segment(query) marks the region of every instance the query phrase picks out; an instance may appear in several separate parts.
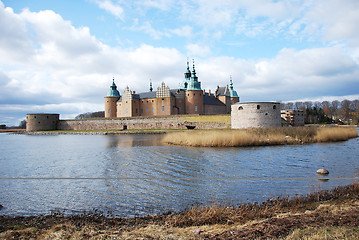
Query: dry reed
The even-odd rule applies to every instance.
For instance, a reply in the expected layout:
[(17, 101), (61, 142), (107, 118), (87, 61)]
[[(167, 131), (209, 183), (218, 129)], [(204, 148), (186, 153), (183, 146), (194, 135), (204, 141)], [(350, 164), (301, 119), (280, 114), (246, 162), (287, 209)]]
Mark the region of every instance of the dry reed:
[(331, 127), (325, 128), (303, 127), (297, 127), (293, 128), (285, 127), (281, 128), (277, 127), (271, 128), (258, 128), (235, 130), (197, 130), (169, 133), (164, 136), (163, 142), (170, 144), (179, 145), (200, 147), (227, 147), (250, 146), (280, 145), (291, 144), (300, 144), (322, 142), (331, 142), (349, 140), (347, 139), (358, 137), (357, 129), (353, 128), (347, 128)]

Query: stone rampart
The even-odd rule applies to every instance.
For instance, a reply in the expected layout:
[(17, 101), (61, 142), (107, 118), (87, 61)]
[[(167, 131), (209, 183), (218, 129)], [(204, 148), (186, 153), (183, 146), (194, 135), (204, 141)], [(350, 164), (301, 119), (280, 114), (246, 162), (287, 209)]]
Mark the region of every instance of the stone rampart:
[(196, 126), (196, 129), (226, 128), (230, 127), (228, 124), (216, 122), (189, 122), (177, 117), (166, 117), (164, 118), (128, 118), (120, 119), (122, 118), (106, 119), (97, 119), (75, 120), (59, 120), (57, 128), (59, 130), (114, 130), (137, 129), (186, 129), (188, 125), (192, 126)]

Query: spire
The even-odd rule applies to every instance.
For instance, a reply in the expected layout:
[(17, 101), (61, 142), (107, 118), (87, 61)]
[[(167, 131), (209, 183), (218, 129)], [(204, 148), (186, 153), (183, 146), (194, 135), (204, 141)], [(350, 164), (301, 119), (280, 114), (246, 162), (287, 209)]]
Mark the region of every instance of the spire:
[(230, 74), (230, 89), (233, 90), (233, 86), (232, 77)]
[(239, 97), (237, 92), (234, 90), (233, 85), (232, 77), (230, 74), (230, 88), (229, 93), (230, 91), (230, 95), (231, 99), (233, 97)]
[(149, 89), (151, 93), (153, 91), (152, 82), (150, 78), (150, 89)]
[(192, 73), (190, 79), (188, 83), (188, 87), (187, 90), (201, 90), (201, 84), (198, 80), (198, 76), (197, 78), (196, 74), (194, 60), (193, 58), (193, 68)]
[(110, 90), (107, 95), (107, 97), (120, 97), (120, 94), (118, 90), (117, 91), (117, 87), (114, 81), (114, 76), (113, 78), (113, 82), (111, 86), (110, 85)]
[(196, 73), (195, 69), (194, 58), (193, 61), (193, 68), (192, 73), (194, 76), (195, 77), (196, 77)]

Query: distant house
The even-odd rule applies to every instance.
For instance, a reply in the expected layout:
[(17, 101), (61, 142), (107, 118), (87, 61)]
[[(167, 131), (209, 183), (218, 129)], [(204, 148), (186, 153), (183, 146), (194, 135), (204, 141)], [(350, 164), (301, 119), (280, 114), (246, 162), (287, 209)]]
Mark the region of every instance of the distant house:
[(234, 89), (232, 79), (230, 79), (230, 84), (224, 87), (218, 87), (214, 93), (210, 91), (206, 92), (201, 87), (201, 83), (197, 77), (194, 64), (191, 72), (189, 65), (187, 60), (187, 68), (184, 74), (185, 78), (177, 89), (171, 89), (163, 82), (157, 89), (157, 91), (153, 91), (152, 82), (148, 92), (138, 93), (131, 91), (129, 87), (126, 87), (121, 96), (114, 81), (110, 87), (111, 88), (105, 99), (105, 118), (145, 116), (161, 116), (183, 114), (229, 114), (231, 110), (231, 104), (239, 102), (239, 97), (237, 93)]
[(304, 126), (304, 112), (301, 110), (282, 110), (281, 113), (281, 117), (289, 123), (289, 125), (294, 126)]

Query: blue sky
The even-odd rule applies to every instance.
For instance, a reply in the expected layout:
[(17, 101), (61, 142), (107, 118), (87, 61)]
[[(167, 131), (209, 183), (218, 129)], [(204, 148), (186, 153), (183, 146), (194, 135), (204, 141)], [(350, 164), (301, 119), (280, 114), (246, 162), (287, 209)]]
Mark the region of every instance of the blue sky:
[(103, 101), (113, 77), (121, 93), (127, 85), (136, 92), (148, 91), (150, 78), (155, 89), (164, 81), (171, 88), (176, 88), (183, 79), (187, 57), (195, 60), (197, 73), (203, 89), (214, 91), (217, 85), (225, 86), (232, 75), (235, 88), (243, 101), (277, 101), (353, 99), (359, 99), (359, 8), (359, 0), (224, 0), (220, 1), (208, 0), (157, 0), (128, 1), (118, 0), (49, 0), (0, 0), (0, 124), (17, 125), (29, 112), (59, 112), (62, 118), (72, 118), (81, 113), (104, 110)]

